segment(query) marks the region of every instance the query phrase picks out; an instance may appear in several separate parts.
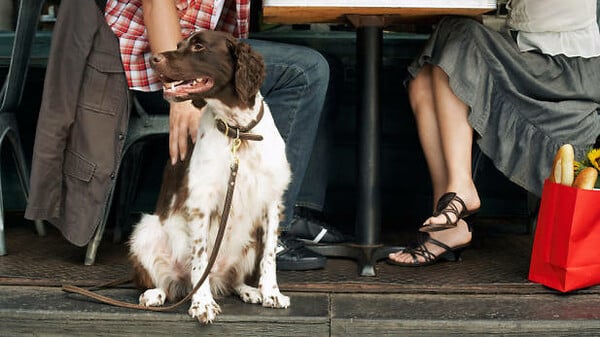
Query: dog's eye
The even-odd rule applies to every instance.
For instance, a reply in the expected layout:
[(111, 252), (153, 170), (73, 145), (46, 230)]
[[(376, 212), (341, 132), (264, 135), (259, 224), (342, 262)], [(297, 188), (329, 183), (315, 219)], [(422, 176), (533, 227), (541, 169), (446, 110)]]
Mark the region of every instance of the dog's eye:
[(204, 45), (202, 43), (198, 42), (194, 42), (192, 45), (192, 51), (200, 51), (205, 49)]

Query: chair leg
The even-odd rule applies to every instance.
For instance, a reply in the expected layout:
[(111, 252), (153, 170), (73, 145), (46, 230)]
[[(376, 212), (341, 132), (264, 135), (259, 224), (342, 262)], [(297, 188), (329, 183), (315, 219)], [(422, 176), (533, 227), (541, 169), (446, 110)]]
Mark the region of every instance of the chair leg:
[(43, 221), (38, 219), (39, 220), (34, 220), (34, 224), (36, 229), (37, 234), (40, 236), (44, 236), (46, 235), (45, 226)]
[(109, 194), (103, 217), (100, 224), (99, 224), (93, 237), (88, 244), (86, 253), (84, 261), (84, 264), (89, 266), (94, 264), (95, 262), (98, 249), (103, 236), (106, 225), (110, 212), (110, 206), (112, 202), (115, 189), (114, 185)]
[[(4, 226), (4, 222), (3, 203), (3, 199), (1, 181), (0, 182), (0, 256), (3, 256), (7, 254), (6, 243), (5, 239)], [(0, 170), (0, 177), (1, 175), (1, 168)]]
[[(27, 200), (29, 196), (29, 169), (27, 165), (20, 140), (19, 135), (17, 131), (13, 130), (13, 132), (9, 132), (5, 135), (9, 140), (12, 147), (13, 158), (16, 164), (16, 167), (19, 179), (25, 199)], [(35, 220), (34, 223), (35, 223), (36, 231), (39, 236), (45, 236), (46, 234), (44, 224), (42, 220)]]
[[(25, 199), (27, 200), (29, 192), (29, 173), (20, 141), (19, 135), (16, 126), (16, 121), (12, 115), (3, 114), (2, 122), (6, 128), (4, 133), (0, 137), (0, 149), (5, 139), (8, 139), (10, 144), (12, 155), (16, 165), (16, 169)], [(2, 194), (1, 181), (0, 182), (0, 256), (7, 254), (4, 226), (3, 197)], [(42, 221), (38, 219), (35, 223), (37, 234), (43, 237), (45, 234), (45, 229)]]
[(96, 257), (98, 248), (103, 235), (104, 229), (104, 223), (101, 223), (96, 230), (94, 236), (88, 244), (84, 262), (85, 265), (89, 266), (94, 264)]

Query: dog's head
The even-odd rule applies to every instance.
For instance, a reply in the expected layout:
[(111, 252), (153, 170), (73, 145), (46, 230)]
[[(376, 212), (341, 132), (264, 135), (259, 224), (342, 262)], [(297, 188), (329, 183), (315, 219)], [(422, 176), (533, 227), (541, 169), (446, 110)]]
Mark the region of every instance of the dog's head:
[(196, 106), (203, 106), (205, 98), (215, 98), (230, 106), (248, 107), (254, 105), (254, 99), (260, 88), (265, 76), (265, 67), (262, 57), (251, 49), (249, 45), (236, 39), (228, 33), (212, 31), (201, 31), (194, 33), (179, 43), (176, 50), (164, 52), (153, 56), (151, 60), (152, 67), (156, 71), (164, 85), (163, 92), (166, 99), (173, 101), (179, 101), (192, 100)]

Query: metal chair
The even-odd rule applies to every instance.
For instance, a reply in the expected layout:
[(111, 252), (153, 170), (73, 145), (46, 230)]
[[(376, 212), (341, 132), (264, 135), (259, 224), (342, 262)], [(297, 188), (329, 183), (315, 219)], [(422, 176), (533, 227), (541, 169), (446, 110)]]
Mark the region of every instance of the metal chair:
[[(20, 2), (17, 22), (8, 73), (0, 93), (1, 102), (0, 109), (0, 147), (6, 138), (12, 148), (13, 157), (16, 163), (16, 167), (22, 189), (26, 198), (28, 197), (29, 185), (29, 170), (21, 143), (16, 117), (16, 112), (21, 100), (30, 58), (32, 44), (42, 6), (45, 1), (37, 0), (21, 0)], [(0, 255), (7, 254), (4, 232), (4, 218), (1, 181), (0, 182)], [(46, 235), (42, 220), (37, 220), (35, 224), (38, 235)]]
[[(119, 193), (116, 199), (117, 204), (116, 219), (117, 237), (121, 235), (118, 231), (128, 219), (131, 208), (131, 203), (138, 181), (141, 168), (141, 157), (143, 153), (144, 145), (144, 141), (148, 140), (156, 136), (168, 135), (169, 131), (169, 115), (151, 115), (146, 112), (138, 101), (133, 96), (134, 110), (131, 114), (130, 120), (128, 126), (128, 133), (124, 145), (122, 158), (119, 170)], [(106, 206), (103, 220), (97, 228), (93, 238), (88, 245), (84, 265), (93, 265), (95, 262), (97, 251), (101, 241), (110, 212), (110, 208), (115, 192), (113, 188)]]

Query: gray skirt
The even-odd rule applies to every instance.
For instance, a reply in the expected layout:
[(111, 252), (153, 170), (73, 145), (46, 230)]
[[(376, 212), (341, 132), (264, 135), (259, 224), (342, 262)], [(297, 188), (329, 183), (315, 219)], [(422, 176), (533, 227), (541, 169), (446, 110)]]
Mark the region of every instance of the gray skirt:
[(483, 153), (491, 159), (496, 167), (513, 182), (537, 195), (541, 195), (544, 179), (549, 176), (554, 157), (561, 144), (570, 143), (576, 148), (576, 159), (581, 160), (585, 152), (600, 134), (600, 57), (588, 58), (544, 55), (538, 52), (520, 52), (509, 32), (497, 32), (469, 18), (448, 17), (442, 20), (429, 40), (420, 56), (409, 66), (409, 74), (414, 77), (425, 63), (440, 66), (447, 74), (453, 91), (470, 109), (468, 119), (476, 134), (476, 140)]

